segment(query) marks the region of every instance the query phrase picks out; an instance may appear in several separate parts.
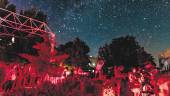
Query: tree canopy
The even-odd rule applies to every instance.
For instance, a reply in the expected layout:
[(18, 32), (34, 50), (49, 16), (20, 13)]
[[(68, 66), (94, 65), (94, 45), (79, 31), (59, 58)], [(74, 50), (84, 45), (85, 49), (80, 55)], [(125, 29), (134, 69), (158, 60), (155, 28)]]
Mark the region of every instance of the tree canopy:
[(154, 64), (153, 58), (150, 54), (145, 51), (143, 47), (142, 48), (136, 40), (135, 37), (131, 36), (127, 36), (125, 37), (121, 37), (113, 39), (111, 43), (109, 44), (107, 44), (99, 49), (99, 57), (103, 58), (105, 62), (104, 66), (103, 67), (103, 72), (108, 75), (113, 76), (114, 73), (113, 72), (115, 66), (123, 66), (124, 68), (124, 72), (127, 72), (131, 70), (132, 68), (141, 66), (147, 61), (152, 62)]
[(89, 61), (90, 62), (88, 53), (90, 49), (89, 48), (87, 44), (83, 41), (78, 38), (75, 39), (75, 40), (67, 42), (66, 44), (59, 45), (59, 47), (57, 49), (58, 55), (64, 54), (68, 54), (69, 55), (69, 59), (68, 57), (64, 62), (66, 64), (72, 66), (80, 67), (85, 70), (87, 70), (89, 66), (88, 63), (89, 65)]

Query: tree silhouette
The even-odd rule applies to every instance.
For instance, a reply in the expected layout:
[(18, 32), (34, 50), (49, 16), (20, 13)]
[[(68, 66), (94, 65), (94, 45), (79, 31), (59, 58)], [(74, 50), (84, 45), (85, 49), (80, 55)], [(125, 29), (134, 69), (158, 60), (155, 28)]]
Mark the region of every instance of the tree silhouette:
[(46, 37), (43, 38), (46, 40), (42, 43), (38, 43), (32, 47), (36, 49), (37, 49), (38, 55), (36, 56), (31, 55), (27, 54), (20, 54), (21, 57), (27, 59), (32, 66), (33, 64), (35, 68), (36, 66), (36, 70), (41, 73), (45, 72), (46, 70), (47, 72), (48, 66), (50, 63), (50, 47), (51, 49), (48, 39), (45, 39)]
[(132, 68), (136, 67), (143, 66), (143, 64), (147, 61), (149, 61), (153, 63), (151, 64), (155, 64), (153, 60), (153, 58), (150, 54), (145, 51), (143, 47), (141, 47), (135, 39), (135, 37), (131, 36), (125, 36), (127, 37), (123, 37), (117, 38), (112, 40), (111, 44), (107, 44), (99, 49), (99, 57), (103, 58), (105, 62), (104, 66), (103, 67), (103, 71), (106, 75), (111, 76), (113, 76), (114, 72), (114, 66), (123, 66), (124, 68), (124, 70), (122, 71), (126, 72), (130, 71)]
[(89, 68), (89, 67), (88, 63), (90, 62), (88, 52), (89, 52), (89, 48), (84, 41), (83, 41), (78, 38), (75, 39), (75, 40), (65, 43), (67, 44), (61, 45), (57, 48), (58, 55), (63, 54), (68, 54), (69, 56), (70, 57), (66, 59), (64, 63), (71, 66), (81, 67), (83, 70), (88, 70)]
[(3, 8), (13, 12), (17, 11), (16, 10), (16, 6), (14, 4), (10, 4), (8, 0), (0, 0), (0, 8)]

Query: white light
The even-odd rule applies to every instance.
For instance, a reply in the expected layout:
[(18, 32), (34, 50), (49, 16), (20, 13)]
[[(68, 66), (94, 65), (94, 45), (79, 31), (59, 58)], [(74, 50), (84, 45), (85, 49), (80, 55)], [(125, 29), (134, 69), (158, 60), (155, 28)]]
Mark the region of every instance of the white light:
[(12, 43), (15, 43), (15, 39), (16, 38), (12, 37)]
[(93, 66), (94, 66), (97, 64), (93, 63), (92, 62)]
[(16, 75), (14, 74), (12, 74), (12, 80), (16, 80)]

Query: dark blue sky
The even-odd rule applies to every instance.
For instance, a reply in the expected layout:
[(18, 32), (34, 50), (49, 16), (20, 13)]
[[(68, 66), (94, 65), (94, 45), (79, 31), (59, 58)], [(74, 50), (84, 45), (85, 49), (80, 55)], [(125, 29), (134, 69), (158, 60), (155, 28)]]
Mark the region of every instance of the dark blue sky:
[(48, 22), (50, 27), (57, 35), (57, 40), (58, 44), (64, 43), (68, 41), (72, 40), (76, 37), (79, 37), (86, 42), (90, 46), (91, 50), (90, 55), (97, 55), (98, 48), (106, 43), (108, 43), (114, 38), (127, 35), (131, 35), (135, 36), (141, 45), (145, 47), (147, 51), (151, 53), (155, 56), (161, 51), (165, 49), (170, 48), (170, 0), (8, 0), (17, 5), (17, 10), (23, 9), (27, 9), (32, 7), (36, 7), (41, 10), (45, 12), (48, 16)]

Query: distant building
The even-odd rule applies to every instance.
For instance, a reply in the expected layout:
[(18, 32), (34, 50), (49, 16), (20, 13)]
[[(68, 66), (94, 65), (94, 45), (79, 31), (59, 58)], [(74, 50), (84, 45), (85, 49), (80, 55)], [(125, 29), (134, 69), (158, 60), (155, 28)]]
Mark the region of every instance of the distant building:
[(170, 49), (168, 49), (164, 51), (159, 55), (159, 66), (161, 69), (161, 71), (170, 71)]

